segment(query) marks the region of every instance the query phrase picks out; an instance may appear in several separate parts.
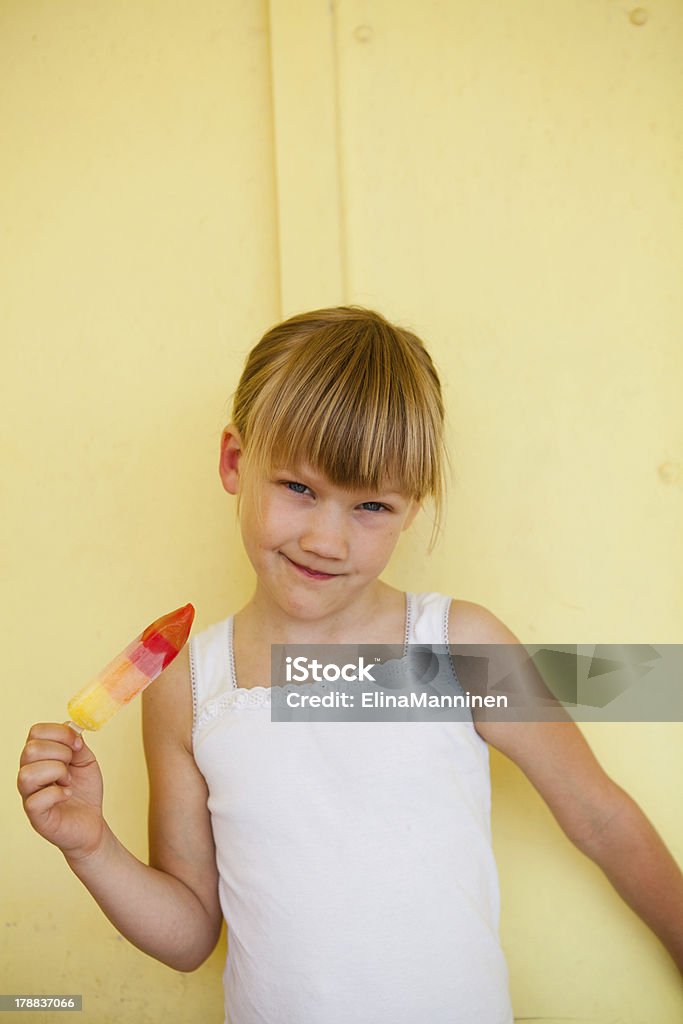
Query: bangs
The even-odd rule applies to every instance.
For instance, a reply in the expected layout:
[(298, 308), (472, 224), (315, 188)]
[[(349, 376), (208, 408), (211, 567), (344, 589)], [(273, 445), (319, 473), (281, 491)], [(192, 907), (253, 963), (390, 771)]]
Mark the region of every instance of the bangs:
[(418, 500), (439, 490), (438, 469), (432, 454), (439, 447), (441, 411), (425, 400), (425, 387), (418, 386), (426, 371), (407, 345), (397, 346), (394, 334), (375, 323), (360, 328), (354, 323), (353, 344), (349, 344), (348, 325), (326, 330), (323, 337), (309, 337), (307, 344), (293, 348), (279, 370), (263, 383), (253, 404), (245, 453), (261, 469), (271, 473), (278, 466), (307, 464), (341, 488), (378, 491), (389, 483), (407, 497)]

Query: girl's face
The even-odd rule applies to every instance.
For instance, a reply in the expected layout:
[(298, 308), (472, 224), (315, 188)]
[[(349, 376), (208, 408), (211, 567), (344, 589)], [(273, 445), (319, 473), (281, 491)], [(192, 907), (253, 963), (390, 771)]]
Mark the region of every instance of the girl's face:
[[(381, 492), (347, 491), (335, 485), (308, 466), (281, 466), (265, 479), (255, 482), (260, 491), (260, 519), (256, 513), (251, 487), (245, 490), (241, 497), (240, 524), (245, 548), (258, 577), (259, 584), (280, 607), (299, 617), (321, 618), (348, 605), (378, 578), (388, 562), (401, 533), (411, 524), (419, 505), (403, 496), (389, 482)], [(239, 468), (225, 451), (225, 436), (221, 473), (225, 489), (234, 494), (239, 486)]]

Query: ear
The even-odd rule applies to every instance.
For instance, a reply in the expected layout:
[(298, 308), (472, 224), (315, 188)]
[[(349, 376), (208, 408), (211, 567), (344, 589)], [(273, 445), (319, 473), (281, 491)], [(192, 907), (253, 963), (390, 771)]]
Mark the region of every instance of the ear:
[(401, 528), (402, 532), (409, 528), (421, 507), (420, 503), (414, 500), (411, 503), (405, 519)]
[(243, 446), (238, 430), (234, 424), (229, 424), (222, 432), (220, 448), (219, 473), (224, 489), (229, 493), (234, 495), (239, 492), (239, 464)]

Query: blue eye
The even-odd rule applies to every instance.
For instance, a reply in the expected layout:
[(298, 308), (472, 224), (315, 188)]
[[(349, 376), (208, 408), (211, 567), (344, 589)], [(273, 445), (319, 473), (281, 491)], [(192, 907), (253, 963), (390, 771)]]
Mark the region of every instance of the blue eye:
[(289, 489), (293, 491), (293, 493), (302, 494), (308, 490), (307, 486), (297, 482), (293, 481), (285, 481), (285, 486)]
[[(361, 507), (368, 511), (377, 512), (387, 510), (387, 506), (383, 505), (382, 503), (369, 501), (362, 503)], [(368, 506), (374, 506), (373, 508), (369, 508)]]

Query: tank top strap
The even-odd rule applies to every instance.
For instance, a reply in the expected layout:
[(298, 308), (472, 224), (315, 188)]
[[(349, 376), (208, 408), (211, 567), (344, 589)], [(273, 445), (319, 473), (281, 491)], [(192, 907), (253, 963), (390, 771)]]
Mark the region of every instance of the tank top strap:
[(448, 622), (451, 597), (437, 592), (423, 592), (410, 595), (409, 607), (410, 611), (410, 637), (409, 642), (413, 644), (438, 645), (448, 645)]
[(192, 636), (189, 643), (193, 709), (193, 719), (196, 724), (200, 709), (232, 687), (230, 668), (230, 635), (232, 624), (232, 616), (228, 617)]

